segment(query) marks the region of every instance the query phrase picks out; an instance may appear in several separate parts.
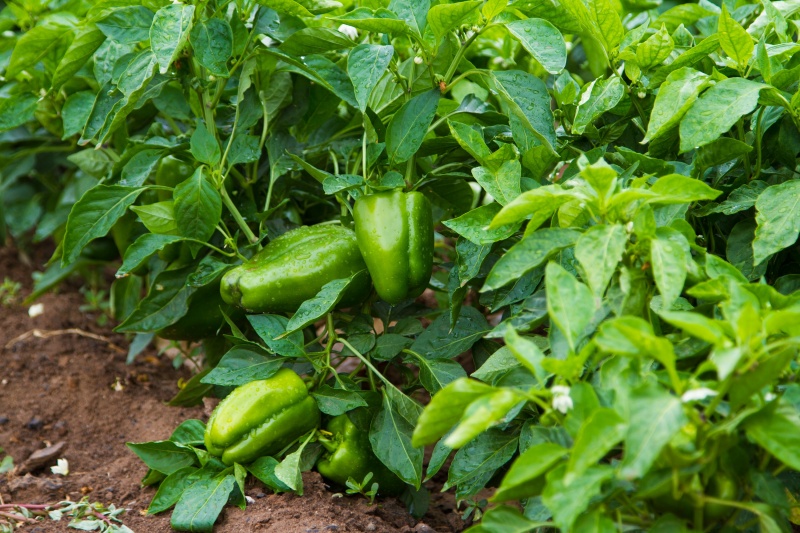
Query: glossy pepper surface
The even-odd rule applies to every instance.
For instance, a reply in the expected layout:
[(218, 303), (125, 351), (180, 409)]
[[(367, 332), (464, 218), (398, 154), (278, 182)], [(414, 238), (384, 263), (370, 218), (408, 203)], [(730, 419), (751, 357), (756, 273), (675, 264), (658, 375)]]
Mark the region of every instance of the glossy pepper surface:
[(283, 368), (270, 378), (251, 382), (234, 389), (215, 409), (207, 425), (204, 439), (207, 450), (212, 454), (220, 457), (226, 465), (251, 462), (259, 457), (277, 453), (303, 435), (319, 425), (320, 414), (314, 399), (309, 395), (305, 384), (297, 374), (289, 369)]
[(377, 293), (386, 303), (395, 304), (405, 299), (419, 296), (427, 286), (432, 272), (433, 248), (433, 228), (431, 206), (426, 197), (418, 192), (404, 193), (400, 191), (391, 191), (362, 196), (356, 201), (353, 212), (356, 236)]
[(368, 432), (360, 430), (350, 419), (346, 413), (332, 419), (325, 428), (331, 435), (330, 440), (320, 441), (328, 452), (321, 457), (316, 466), (318, 472), (326, 478), (340, 485), (345, 486), (348, 478), (352, 478), (361, 484), (367, 474), (372, 472), (373, 476), (370, 483), (379, 483), (379, 494), (396, 495), (403, 491), (405, 484), (376, 457), (372, 450)]
[[(325, 224), (298, 228), (276, 238), (247, 262), (227, 272), (223, 278), (220, 292), (225, 302), (237, 305), (251, 312), (295, 312), (302, 302), (315, 296), (324, 285), (336, 279), (347, 278), (353, 274), (366, 268), (353, 231), (341, 226)], [(369, 294), (370, 284), (367, 275), (350, 285), (340, 303), (342, 307), (358, 304)]]

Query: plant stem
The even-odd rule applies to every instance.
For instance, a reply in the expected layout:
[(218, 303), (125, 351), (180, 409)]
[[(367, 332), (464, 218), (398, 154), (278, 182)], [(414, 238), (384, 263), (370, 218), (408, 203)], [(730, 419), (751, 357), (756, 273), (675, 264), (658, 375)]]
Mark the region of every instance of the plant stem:
[(233, 217), (239, 227), (247, 238), (250, 244), (255, 244), (259, 240), (253, 233), (247, 225), (242, 216), (228, 194), (224, 186), (220, 188), (220, 192), (223, 202)]

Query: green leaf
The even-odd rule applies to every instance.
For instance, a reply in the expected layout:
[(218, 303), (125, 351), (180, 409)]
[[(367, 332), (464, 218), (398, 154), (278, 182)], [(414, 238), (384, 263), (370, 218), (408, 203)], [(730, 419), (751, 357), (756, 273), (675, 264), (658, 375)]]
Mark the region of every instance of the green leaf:
[(106, 17), (96, 22), (96, 26), (107, 37), (116, 42), (124, 44), (136, 44), (149, 38), (150, 29), (154, 18), (154, 14), (151, 10), (144, 6), (131, 5), (115, 9)]
[(721, 191), (716, 190), (707, 185), (702, 181), (679, 174), (669, 174), (658, 179), (649, 191), (658, 195), (656, 197), (649, 199), (649, 203), (660, 204), (676, 204), (689, 203), (704, 200), (712, 200), (718, 197), (721, 193)]
[(457, 426), (444, 440), (444, 445), (452, 449), (459, 449), (483, 432), (496, 425), (511, 422), (506, 416), (511, 412), (516, 414), (515, 406), (526, 401), (525, 397), (510, 388), (503, 388), (486, 395), (481, 396), (469, 404)]
[(606, 465), (592, 466), (579, 477), (570, 482), (566, 479), (567, 469), (566, 465), (562, 465), (550, 471), (546, 477), (547, 483), (542, 493), (542, 501), (552, 513), (555, 524), (560, 527), (562, 531), (573, 531), (573, 524), (582, 513), (588, 509), (591, 500), (601, 492), (602, 484), (613, 476), (614, 470)]
[(168, 245), (183, 239), (181, 237), (170, 235), (160, 235), (151, 233), (147, 233), (142, 235), (138, 238), (126, 249), (122, 264), (116, 273), (116, 277), (119, 278), (126, 276), (143, 264), (148, 258)]
[(590, 0), (586, 3), (590, 17), (596, 30), (593, 32), (593, 36), (602, 43), (607, 55), (611, 56), (613, 52), (620, 44), (625, 34), (625, 30), (616, 7), (615, 3), (610, 0)]
[(151, 46), (156, 58), (161, 75), (167, 73), (172, 63), (188, 41), (193, 20), (195, 6), (177, 3), (167, 5), (156, 12), (150, 30), (150, 36)]
[(220, 219), (222, 210), (222, 201), (219, 193), (204, 175), (204, 167), (198, 167), (191, 177), (177, 185), (174, 190), (174, 212), (178, 231), (180, 235), (203, 242), (208, 241), (214, 233), (216, 226)]
[(546, 266), (545, 280), (547, 295), (547, 309), (552, 321), (564, 335), (572, 351), (576, 350), (577, 344), (584, 331), (588, 326), (594, 314), (594, 299), (590, 290), (562, 267), (553, 261)]
[(223, 19), (217, 18), (212, 18), (205, 21), (202, 21), (193, 27), (190, 33), (190, 42), (197, 61), (213, 75), (227, 77), (228, 73), (227, 62), (233, 51), (233, 34), (229, 23)]
[(383, 46), (364, 43), (357, 46), (349, 53), (347, 60), (347, 71), (353, 83), (355, 98), (362, 113), (366, 111), (368, 101), (371, 94), (386, 71), (394, 54), (394, 48), (390, 45)]
[(741, 117), (753, 111), (757, 105), (760, 91), (769, 86), (742, 78), (728, 78), (718, 83), (705, 92), (694, 104), (685, 115), (680, 124), (680, 152), (686, 152), (709, 143), (715, 140), (730, 129)]
[(536, 530), (541, 524), (528, 519), (517, 507), (505, 505), (490, 508), (486, 511), (481, 519), (480, 530), (489, 533), (525, 533)]
[(506, 28), (539, 63), (551, 74), (556, 74), (562, 70), (566, 64), (567, 55), (565, 41), (558, 29), (546, 20), (534, 18), (513, 21), (506, 24)]
[(748, 437), (759, 445), (788, 467), (796, 470), (800, 469), (800, 417), (795, 407), (782, 400), (774, 408), (768, 407), (746, 420), (745, 429)]
[(340, 389), (336, 389), (327, 385), (322, 385), (311, 394), (316, 401), (320, 411), (330, 416), (338, 416), (359, 407), (366, 407), (368, 404), (358, 392)]
[(287, 330), (287, 326), (289, 320), (285, 317), (277, 315), (247, 315), (248, 320), (256, 333), (274, 353), (287, 357), (303, 357), (305, 354), (303, 334), (299, 331), (284, 336)]
[(237, 134), (234, 138), (231, 145), (228, 157), (227, 164), (230, 166), (243, 163), (250, 163), (258, 161), (261, 156), (260, 137), (254, 135), (244, 134)]
[(616, 445), (622, 441), (626, 434), (627, 428), (625, 421), (617, 412), (610, 408), (601, 408), (594, 411), (583, 423), (578, 433), (571, 451), (564, 482), (568, 484), (580, 477), (585, 472), (594, 465), (599, 463)]
[(437, 42), (450, 32), (457, 28), (467, 16), (479, 7), (483, 2), (480, 0), (470, 0), (449, 4), (441, 4), (434, 6), (428, 11), (427, 18), (427, 23), (433, 32)]
[(500, 210), (500, 206), (496, 203), (491, 203), (472, 210), (459, 217), (444, 221), (443, 224), (463, 237), (476, 244), (490, 244), (510, 237), (520, 228), (520, 223), (511, 224), (494, 229), (487, 230), (486, 228), (491, 222), (494, 217)]
[(292, 33), (280, 46), (282, 50), (289, 54), (299, 57), (316, 54), (321, 54), (332, 51), (353, 47), (356, 43), (340, 32), (329, 28), (321, 27), (310, 27)]
[(579, 237), (575, 245), (575, 256), (581, 265), (583, 278), (596, 296), (601, 298), (622, 257), (628, 241), (628, 233), (622, 225), (615, 225), (597, 225), (591, 227)]
[(211, 533), (215, 522), (226, 504), (236, 484), (235, 476), (230, 474), (215, 477), (196, 480), (186, 489), (177, 504), (171, 518), (171, 525), (175, 530), (207, 533)]
[(574, 230), (558, 228), (545, 228), (532, 233), (523, 238), (520, 242), (511, 247), (500, 259), (491, 270), (480, 292), (484, 292), (502, 287), (544, 263), (552, 255), (575, 244), (581, 234)]
[(637, 479), (647, 473), (663, 448), (687, 422), (680, 399), (654, 384), (647, 384), (632, 391), (630, 398), (631, 409), (628, 429), (625, 439), (625, 453), (621, 466), (621, 475), (627, 479)]
[(289, 454), (275, 467), (274, 471), (275, 477), (299, 495), (303, 494), (302, 470), (301, 465), (304, 452), (309, 441), (305, 440), (296, 450)]
[(76, 260), (85, 246), (91, 241), (108, 233), (117, 221), (145, 189), (101, 184), (88, 190), (73, 206), (67, 222), (63, 244), (62, 266), (66, 266)]
[(419, 488), (421, 483), (424, 449), (412, 445), (412, 434), (415, 430), (414, 425), (400, 414), (400, 408), (391, 401), (385, 389), (383, 390), (383, 407), (372, 422), (369, 436), (373, 451), (380, 461), (405, 482)]
[(665, 134), (678, 124), (697, 99), (700, 93), (711, 84), (710, 77), (703, 73), (688, 67), (684, 67), (673, 72), (668, 75), (665, 82), (660, 86), (650, 117), (647, 132), (642, 142), (644, 144)]
[(286, 333), (281, 337), (285, 337), (288, 334), (299, 330), (314, 322), (332, 310), (341, 299), (348, 288), (352, 283), (360, 283), (362, 277), (367, 276), (366, 270), (362, 270), (346, 278), (334, 280), (324, 285), (320, 290), (315, 297), (302, 303), (298, 310), (289, 321), (286, 326)]
[(388, 8), (391, 12), (395, 13), (401, 18), (405, 20), (408, 25), (417, 35), (422, 36), (425, 31), (427, 23), (427, 15), (430, 9), (430, 0), (391, 0)]
[(490, 231), (504, 225), (517, 223), (530, 216), (526, 232), (531, 232), (535, 230), (545, 221), (550, 218), (561, 205), (573, 199), (570, 191), (566, 191), (557, 186), (544, 186), (523, 193), (502, 209), (494, 218), (489, 226)]
[(58, 48), (64, 45), (62, 37), (72, 31), (69, 27), (60, 25), (44, 23), (34, 27), (24, 33), (17, 41), (13, 47), (4, 76), (8, 80), (12, 80), (24, 71), (33, 71), (39, 62), (53, 55), (57, 55)]
[(689, 244), (681, 233), (670, 227), (657, 228), (655, 237), (650, 240), (650, 258), (653, 270), (654, 279), (663, 299), (663, 305), (668, 309), (682, 292), (687, 273), (686, 265), (690, 258), (690, 251)]
[(519, 196), (521, 192), (521, 175), (522, 171), (520, 162), (516, 160), (509, 160), (504, 162), (495, 170), (484, 167), (474, 167), (472, 170), (472, 175), (485, 191), (491, 195), (499, 204), (506, 205)]
[(659, 316), (674, 326), (682, 329), (690, 335), (710, 343), (719, 345), (724, 343), (727, 340), (725, 330), (715, 321), (697, 313), (680, 311), (660, 311)]
[(669, 57), (674, 47), (674, 43), (665, 26), (662, 25), (661, 29), (644, 42), (638, 45), (636, 52), (636, 57), (638, 65), (642, 70), (648, 70), (660, 64)]
[(195, 159), (206, 164), (213, 166), (217, 165), (220, 161), (221, 155), (219, 144), (215, 136), (210, 133), (204, 123), (200, 122), (197, 126), (191, 137), (191, 152)]
[[(84, 127), (90, 116), (95, 99), (95, 95), (89, 91), (81, 91), (72, 94), (67, 98), (61, 111), (63, 122), (64, 133), (61, 139), (67, 139), (83, 131)], [(36, 107), (30, 107), (31, 103), (29, 103), (29, 116), (26, 121), (31, 119)], [(19, 111), (15, 111), (13, 115), (15, 121), (21, 117), (25, 118), (25, 115), (21, 115)], [(1, 125), (5, 123), (0, 119), (0, 129), (4, 129)], [(6, 114), (0, 111), (0, 118)], [(4, 106), (0, 101), (0, 110)]]
[(35, 114), (38, 104), (38, 99), (35, 95), (29, 94), (18, 94), (7, 98), (0, 99), (0, 132), (13, 129), (31, 121), (35, 119)]
[(457, 485), (456, 497), (461, 500), (482, 490), (497, 471), (512, 459), (518, 448), (518, 439), (517, 435), (497, 429), (491, 429), (477, 437), (456, 453), (449, 468), (447, 482), (443, 487), (443, 491)]
[(159, 202), (138, 206), (131, 206), (130, 209), (139, 216), (140, 219), (147, 229), (154, 234), (167, 235), (174, 235), (177, 231), (177, 226), (174, 213), (174, 202), (170, 200), (168, 201)]
[(436, 394), (420, 416), (413, 434), (412, 444), (417, 447), (435, 443), (441, 437), (446, 434), (461, 417), (469, 404), (482, 395), (490, 394), (498, 389), (467, 378), (460, 378), (450, 383)]
[(297, 17), (313, 17), (313, 14), (301, 4), (293, 0), (258, 0), (259, 4), (266, 6), (281, 14)]
[(189, 476), (199, 469), (188, 466), (172, 473), (163, 480), (160, 485), (147, 510), (150, 515), (159, 513), (167, 510), (178, 502), (186, 488), (190, 486), (193, 480)]
[(402, 20), (398, 19), (396, 15), (390, 11), (385, 9), (378, 9), (374, 12), (367, 8), (357, 8), (343, 15), (333, 18), (336, 22), (347, 24), (363, 30), (375, 33), (382, 33), (396, 35), (407, 33), (412, 29)]
[(276, 493), (281, 492), (288, 492), (293, 490), (289, 487), (275, 475), (275, 469), (279, 463), (275, 458), (269, 456), (265, 456), (257, 459), (252, 463), (246, 466), (247, 471), (257, 478)]
[(772, 255), (794, 244), (800, 234), (800, 181), (791, 180), (781, 184), (770, 186), (760, 193), (755, 203), (757, 226), (752, 246), (754, 264), (758, 265)]
[(526, 72), (518, 70), (492, 71), (491, 78), (502, 100), (507, 108), (513, 137), (520, 151), (524, 154), (536, 146), (543, 145), (551, 152), (555, 152), (556, 140), (554, 121), (550, 105), (551, 99), (544, 82), (540, 79)]
[(277, 358), (269, 358), (259, 349), (246, 345), (240, 345), (232, 348), (225, 354), (216, 366), (200, 381), (204, 383), (223, 386), (240, 386), (252, 381), (266, 379), (274, 375), (283, 365), (284, 360)]
[(88, 63), (92, 56), (107, 38), (102, 31), (94, 26), (88, 26), (78, 33), (61, 59), (53, 75), (52, 84), (52, 88), (58, 90), (78, 72), (82, 67)]
[(463, 123), (448, 120), (448, 125), (451, 133), (461, 147), (468, 153), (481, 165), (488, 166), (488, 159), (491, 155), (491, 151), (486, 144), (481, 133), (471, 126)]
[(436, 359), (453, 358), (470, 349), (487, 331), (491, 329), (481, 312), (473, 307), (464, 307), (453, 328), (449, 311), (441, 315), (415, 340), (410, 349), (428, 359)]
[(179, 444), (192, 445), (203, 445), (206, 426), (202, 421), (195, 419), (187, 419), (180, 423), (173, 431), (169, 440)]
[(116, 331), (128, 331), (141, 332), (156, 331), (176, 322), (188, 312), (188, 299), (197, 289), (190, 286), (185, 281), (193, 268), (192, 266), (174, 270), (167, 270), (160, 273), (152, 283), (149, 293), (139, 304), (135, 311), (125, 319), (123, 323), (116, 327)]
[(549, 442), (542, 442), (534, 445), (525, 450), (513, 463), (493, 496), (491, 501), (500, 502), (514, 500), (537, 495), (542, 485), (536, 482), (569, 453), (567, 449), (557, 444)]
[(193, 466), (197, 460), (196, 456), (190, 448), (168, 440), (140, 443), (133, 443), (129, 442), (125, 444), (150, 468), (164, 474), (169, 475), (187, 467)]
[(625, 94), (625, 85), (617, 75), (604, 80), (595, 80), (585, 86), (582, 91), (572, 127), (573, 133), (583, 134), (587, 127), (604, 113), (614, 108), (621, 100)]
[(755, 46), (753, 39), (741, 25), (735, 20), (731, 16), (727, 9), (727, 7), (723, 2), (721, 13), (719, 17), (717, 30), (719, 35), (720, 45), (727, 55), (737, 63), (740, 68), (746, 67), (752, 56)]
[(436, 113), (440, 93), (438, 89), (431, 89), (416, 96), (404, 104), (395, 114), (387, 126), (386, 135), (386, 152), (392, 165), (404, 162), (417, 152)]

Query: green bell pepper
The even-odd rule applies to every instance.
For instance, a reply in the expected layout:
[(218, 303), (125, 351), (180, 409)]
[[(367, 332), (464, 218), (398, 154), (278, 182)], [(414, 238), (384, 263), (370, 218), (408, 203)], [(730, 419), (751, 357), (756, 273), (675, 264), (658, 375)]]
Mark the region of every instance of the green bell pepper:
[(405, 299), (417, 297), (424, 291), (431, 277), (433, 256), (433, 227), (431, 206), (426, 197), (418, 192), (404, 193), (400, 191), (391, 191), (362, 196), (355, 202), (353, 214), (357, 239), (378, 295), (389, 304), (396, 304)]
[[(155, 181), (156, 185), (164, 186), (173, 188), (187, 179), (192, 175), (195, 169), (191, 164), (171, 155), (161, 159), (156, 172)], [(166, 190), (158, 190), (158, 196), (160, 201), (173, 200), (173, 195), (172, 191)]]
[(205, 431), (204, 442), (209, 453), (221, 457), (224, 464), (247, 463), (260, 457), (277, 453), (303, 435), (319, 425), (320, 415), (316, 402), (308, 393), (305, 383), (295, 372), (287, 368), (283, 368), (270, 378), (250, 382), (235, 389), (217, 406), (210, 418)]
[[(272, 241), (247, 262), (227, 272), (223, 278), (220, 291), (225, 302), (237, 305), (251, 312), (295, 312), (304, 301), (315, 296), (324, 285), (336, 279), (347, 278), (353, 274), (366, 268), (353, 231), (341, 226), (327, 224), (299, 228), (288, 232)], [(359, 304), (368, 296), (370, 288), (369, 277), (364, 276), (349, 287), (339, 305), (346, 307)]]
[(405, 484), (378, 459), (373, 452), (369, 438), (368, 432), (360, 430), (350, 419), (346, 413), (332, 419), (325, 428), (331, 435), (331, 439), (320, 439), (320, 442), (327, 451), (316, 464), (317, 471), (327, 479), (341, 486), (345, 486), (348, 478), (352, 478), (361, 484), (367, 474), (372, 472), (373, 476), (371, 482), (379, 483), (378, 493), (389, 495), (398, 495), (404, 490)]

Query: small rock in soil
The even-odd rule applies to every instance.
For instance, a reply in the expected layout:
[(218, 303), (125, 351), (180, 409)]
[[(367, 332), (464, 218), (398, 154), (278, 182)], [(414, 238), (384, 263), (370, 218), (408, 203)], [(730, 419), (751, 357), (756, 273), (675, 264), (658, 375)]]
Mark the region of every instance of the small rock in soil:
[(327, 526), (326, 526), (325, 530), (330, 531), (339, 531), (339, 526), (337, 525), (329, 525)]
[(414, 531), (416, 533), (435, 533), (435, 530), (426, 524), (421, 522), (415, 526)]
[(0, 425), (3, 425), (9, 422), (9, 418), (5, 416), (0, 416)]
[(27, 472), (35, 470), (57, 459), (66, 445), (66, 442), (62, 441), (46, 448), (34, 451), (23, 464), (21, 467), (20, 472)]
[(25, 424), (25, 428), (36, 431), (41, 429), (44, 425), (43, 421), (37, 417), (33, 417), (30, 421)]
[(258, 493), (254, 496), (258, 499), (264, 498), (266, 495), (265, 493), (261, 492)]
[(366, 526), (365, 530), (366, 529), (368, 531), (376, 531), (377, 529), (377, 527), (375, 523), (373, 522), (369, 522)]

